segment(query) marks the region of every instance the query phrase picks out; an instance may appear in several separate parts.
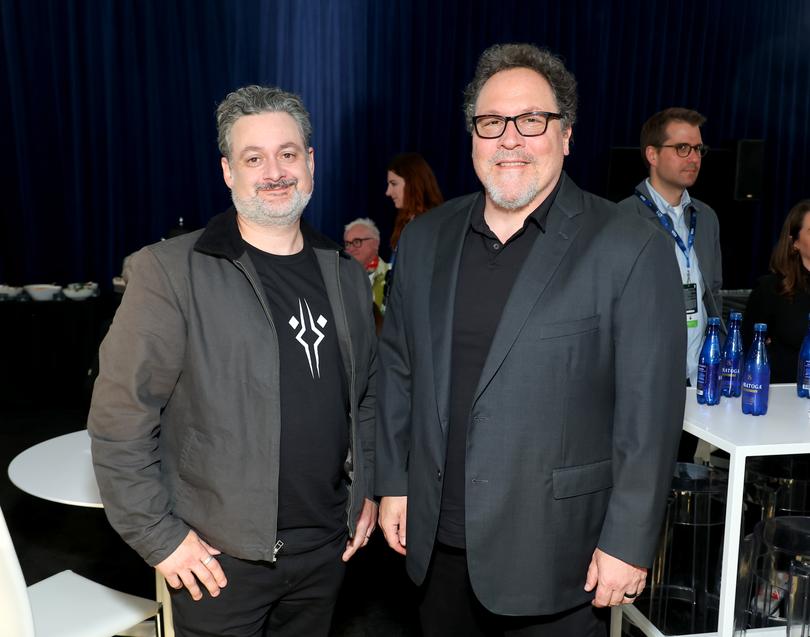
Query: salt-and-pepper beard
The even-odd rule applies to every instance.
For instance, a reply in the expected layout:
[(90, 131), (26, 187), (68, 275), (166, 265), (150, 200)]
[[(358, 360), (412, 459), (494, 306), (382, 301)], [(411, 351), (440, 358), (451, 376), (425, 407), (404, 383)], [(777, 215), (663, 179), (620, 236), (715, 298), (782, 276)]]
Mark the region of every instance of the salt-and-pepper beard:
[[(275, 182), (260, 185), (256, 187), (254, 196), (246, 199), (241, 198), (232, 190), (232, 200), (237, 211), (244, 218), (258, 225), (266, 227), (275, 226), (286, 226), (294, 224), (301, 216), (311, 197), (311, 192), (303, 193), (297, 189), (298, 179), (282, 179)], [(261, 197), (259, 191), (277, 189), (284, 187), (293, 187), (293, 192), (289, 201), (281, 205), (274, 204)]]
[[(541, 189), (537, 179), (526, 185), (523, 191), (514, 196), (508, 197), (500, 186), (496, 182), (492, 172), (489, 172), (483, 181), (484, 186), (491, 200), (499, 207), (506, 210), (519, 210), (531, 203), (539, 193)], [(535, 158), (527, 153), (500, 150), (488, 161), (492, 168), (499, 162), (512, 160), (517, 161), (535, 162)]]

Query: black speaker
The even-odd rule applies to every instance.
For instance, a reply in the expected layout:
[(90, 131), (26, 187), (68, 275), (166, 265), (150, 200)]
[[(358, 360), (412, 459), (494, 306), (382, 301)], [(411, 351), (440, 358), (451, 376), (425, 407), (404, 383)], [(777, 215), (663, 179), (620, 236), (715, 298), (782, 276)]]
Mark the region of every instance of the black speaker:
[(749, 201), (762, 199), (764, 180), (764, 140), (739, 140), (737, 144), (736, 165), (734, 187), (734, 199), (738, 201)]

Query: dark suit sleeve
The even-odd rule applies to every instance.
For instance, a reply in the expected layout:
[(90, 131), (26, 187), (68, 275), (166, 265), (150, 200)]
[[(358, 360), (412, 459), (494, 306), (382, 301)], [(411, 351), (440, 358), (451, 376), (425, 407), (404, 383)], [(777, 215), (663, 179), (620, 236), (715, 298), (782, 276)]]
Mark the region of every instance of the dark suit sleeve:
[(398, 496), (407, 495), (407, 469), (410, 444), (411, 408), (411, 361), (405, 325), (407, 308), (406, 293), (408, 269), (407, 239), (410, 234), (407, 227), (399, 242), (391, 292), (389, 298), (378, 349), (377, 399), (376, 474), (375, 487), (377, 496)]
[(616, 301), (614, 310), (615, 390), (613, 448), (613, 490), (598, 544), (603, 551), (626, 562), (641, 566), (649, 566), (657, 544), (664, 506), (670, 486), (678, 443), (682, 427), (685, 398), (684, 376), (686, 344), (685, 311), (681, 294), (672, 294), (681, 287), (679, 272), (666, 237), (657, 232), (651, 232), (639, 254), (622, 291)]

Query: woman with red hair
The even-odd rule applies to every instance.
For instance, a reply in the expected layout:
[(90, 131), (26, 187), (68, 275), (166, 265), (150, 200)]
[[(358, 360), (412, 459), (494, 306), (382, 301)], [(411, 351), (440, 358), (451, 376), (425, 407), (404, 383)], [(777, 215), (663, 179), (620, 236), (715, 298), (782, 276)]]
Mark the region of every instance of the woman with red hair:
[(407, 223), (428, 210), (441, 204), (444, 200), (433, 171), (423, 157), (417, 153), (404, 153), (395, 156), (388, 166), (387, 181), (388, 186), (385, 194), (392, 199), (397, 211), (394, 227), (390, 240), (391, 250), (395, 251), (401, 233)]

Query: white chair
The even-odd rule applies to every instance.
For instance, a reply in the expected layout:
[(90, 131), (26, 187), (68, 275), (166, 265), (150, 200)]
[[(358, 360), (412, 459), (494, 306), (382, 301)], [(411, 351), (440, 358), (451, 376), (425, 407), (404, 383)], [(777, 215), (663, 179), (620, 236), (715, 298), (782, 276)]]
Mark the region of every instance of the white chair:
[(0, 509), (0, 608), (0, 635), (11, 637), (110, 637), (154, 616), (157, 637), (163, 637), (163, 620), (160, 603), (117, 591), (89, 580), (67, 569), (27, 588), (2, 510)]

